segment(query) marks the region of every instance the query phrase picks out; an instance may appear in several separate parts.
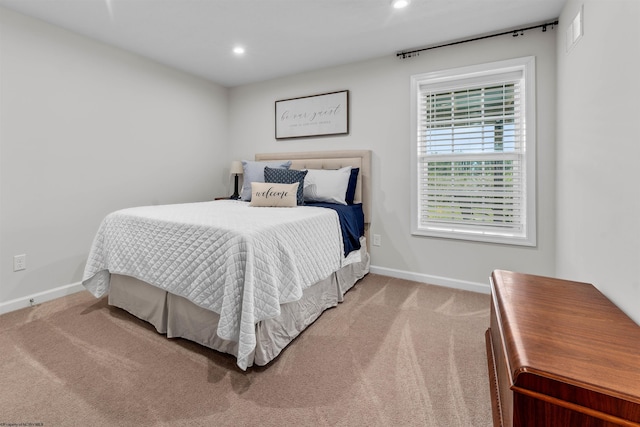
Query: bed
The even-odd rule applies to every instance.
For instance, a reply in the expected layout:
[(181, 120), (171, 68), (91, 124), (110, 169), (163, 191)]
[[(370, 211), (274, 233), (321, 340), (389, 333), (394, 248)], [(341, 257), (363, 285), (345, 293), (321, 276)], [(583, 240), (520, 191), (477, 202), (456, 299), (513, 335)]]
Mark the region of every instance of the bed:
[[(341, 213), (326, 208), (306, 206), (300, 209), (251, 207), (247, 201), (223, 200), (190, 204), (132, 208), (107, 215), (93, 242), (82, 283), (96, 298), (108, 294), (108, 302), (153, 325), (157, 331), (171, 338), (184, 338), (221, 352), (233, 355), (239, 368), (245, 370), (254, 365), (265, 366), (327, 309), (339, 305), (348, 290), (369, 271), (368, 236), (371, 210), (370, 191), (371, 153), (366, 150), (256, 154), (255, 162), (290, 162), (290, 170), (339, 170), (348, 166), (359, 169), (355, 188), (353, 208), (360, 208), (364, 223), (352, 251), (340, 229)], [(262, 212), (260, 221), (253, 220), (256, 211)]]

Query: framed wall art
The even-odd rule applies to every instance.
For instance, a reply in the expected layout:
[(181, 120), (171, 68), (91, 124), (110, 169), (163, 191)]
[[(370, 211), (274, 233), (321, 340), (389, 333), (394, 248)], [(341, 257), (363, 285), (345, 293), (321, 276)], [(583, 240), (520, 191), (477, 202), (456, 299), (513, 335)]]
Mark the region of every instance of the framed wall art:
[(349, 133), (349, 116), (348, 112), (349, 90), (335, 92), (275, 101), (275, 139), (285, 139), (337, 135), (344, 135)]

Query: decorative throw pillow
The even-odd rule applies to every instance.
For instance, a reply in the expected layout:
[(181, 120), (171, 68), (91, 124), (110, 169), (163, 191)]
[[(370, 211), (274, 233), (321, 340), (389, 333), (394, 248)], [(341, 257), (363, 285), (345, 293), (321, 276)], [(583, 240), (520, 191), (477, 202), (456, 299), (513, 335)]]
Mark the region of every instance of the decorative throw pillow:
[(250, 206), (267, 207), (297, 207), (297, 190), (299, 186), (299, 183), (290, 184), (268, 183), (264, 183), (252, 182), (252, 194)]
[(303, 193), (305, 176), (307, 175), (307, 171), (273, 168), (266, 166), (264, 172), (264, 181), (268, 183), (281, 183), (285, 184), (300, 183), (297, 192), (297, 205), (304, 205), (304, 198)]
[(250, 161), (242, 160), (243, 168), (243, 185), (241, 193), (241, 200), (250, 202), (252, 191), (251, 182), (264, 182), (264, 168), (267, 166), (274, 168), (283, 168), (287, 169), (291, 166), (291, 161), (282, 161), (264, 162)]
[(358, 174), (359, 174), (359, 168), (352, 168), (350, 176), (346, 193), (345, 201), (350, 205), (354, 204), (355, 195), (356, 191)]
[(314, 202), (326, 202), (346, 205), (346, 193), (351, 173), (351, 167), (346, 167), (336, 170), (314, 169), (308, 170), (308, 174), (305, 178), (305, 185), (303, 191), (305, 201)]

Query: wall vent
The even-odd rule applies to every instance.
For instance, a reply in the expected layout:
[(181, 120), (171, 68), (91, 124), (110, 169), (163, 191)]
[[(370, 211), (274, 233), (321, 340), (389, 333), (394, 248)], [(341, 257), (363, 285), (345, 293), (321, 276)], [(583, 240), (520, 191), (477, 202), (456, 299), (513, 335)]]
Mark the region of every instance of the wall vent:
[(568, 27), (566, 31), (566, 51), (568, 54), (583, 36), (583, 12), (584, 4), (579, 9), (577, 13), (572, 21)]

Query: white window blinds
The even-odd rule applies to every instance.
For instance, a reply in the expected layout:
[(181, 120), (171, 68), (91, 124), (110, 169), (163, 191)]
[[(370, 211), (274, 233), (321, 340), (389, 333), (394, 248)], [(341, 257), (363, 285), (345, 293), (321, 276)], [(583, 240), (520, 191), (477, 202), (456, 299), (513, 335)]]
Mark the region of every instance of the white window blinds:
[(417, 83), (417, 228), (432, 234), (444, 233), (455, 234), (457, 238), (470, 238), (478, 241), (474, 236), (492, 236), (505, 239), (526, 239), (528, 234), (527, 185), (527, 140), (525, 106), (525, 71), (509, 69), (478, 76), (436, 81), (425, 80)]

